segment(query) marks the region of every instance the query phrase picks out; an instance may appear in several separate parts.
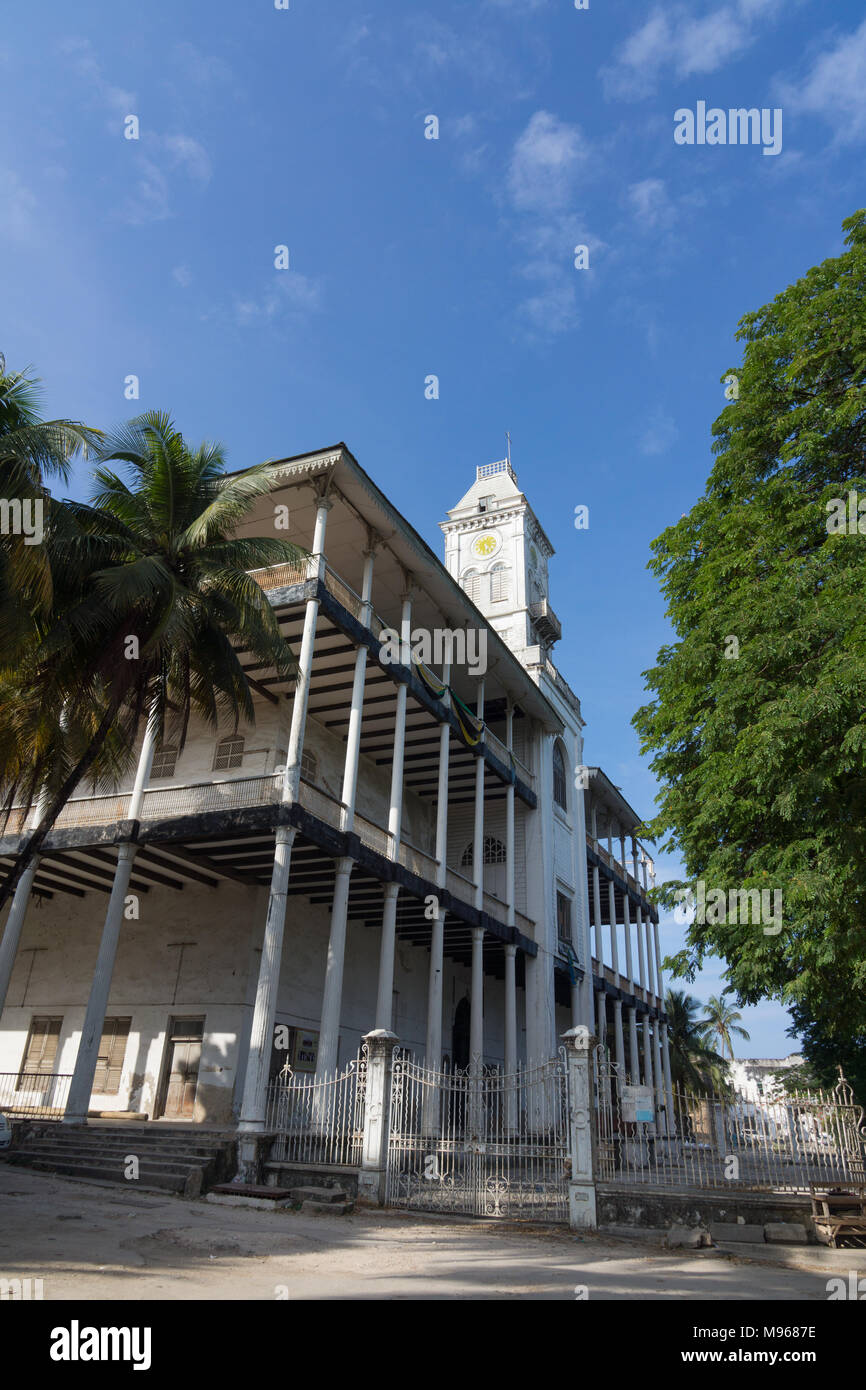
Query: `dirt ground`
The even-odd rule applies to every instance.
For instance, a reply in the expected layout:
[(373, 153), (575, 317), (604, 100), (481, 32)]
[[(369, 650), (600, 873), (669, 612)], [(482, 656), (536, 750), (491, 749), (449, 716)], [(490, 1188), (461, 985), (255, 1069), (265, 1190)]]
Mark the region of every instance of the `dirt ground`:
[(240, 1209), (40, 1174), (0, 1163), (0, 1278), (42, 1278), (45, 1300), (84, 1299), (140, 1300), (407, 1299), (685, 1299), (825, 1301), (828, 1270), (812, 1272), (750, 1263), (715, 1252), (668, 1252), (645, 1242), (595, 1234), (579, 1237), (565, 1230), (535, 1229), (386, 1212), (362, 1211), (344, 1217)]

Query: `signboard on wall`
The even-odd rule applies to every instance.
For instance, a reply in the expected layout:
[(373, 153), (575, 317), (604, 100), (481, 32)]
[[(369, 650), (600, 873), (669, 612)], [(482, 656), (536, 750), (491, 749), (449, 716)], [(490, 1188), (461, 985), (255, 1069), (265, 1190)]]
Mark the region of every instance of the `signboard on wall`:
[(294, 1033), (291, 1063), (294, 1072), (315, 1072), (318, 1050), (319, 1032), (303, 1028), (294, 1028)]
[(622, 1118), (624, 1122), (650, 1123), (654, 1122), (654, 1108), (653, 1091), (651, 1087), (631, 1085), (623, 1085), (621, 1091), (621, 1100)]

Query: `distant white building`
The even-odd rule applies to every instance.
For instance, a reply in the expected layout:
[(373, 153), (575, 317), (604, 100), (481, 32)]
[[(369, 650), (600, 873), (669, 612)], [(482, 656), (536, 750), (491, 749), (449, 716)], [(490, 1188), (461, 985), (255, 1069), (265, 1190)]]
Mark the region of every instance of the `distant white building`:
[(762, 1100), (772, 1101), (777, 1099), (781, 1090), (780, 1079), (783, 1072), (803, 1065), (804, 1059), (801, 1054), (790, 1054), (784, 1058), (735, 1059), (728, 1064), (729, 1077), (733, 1086), (743, 1097), (755, 1103)]

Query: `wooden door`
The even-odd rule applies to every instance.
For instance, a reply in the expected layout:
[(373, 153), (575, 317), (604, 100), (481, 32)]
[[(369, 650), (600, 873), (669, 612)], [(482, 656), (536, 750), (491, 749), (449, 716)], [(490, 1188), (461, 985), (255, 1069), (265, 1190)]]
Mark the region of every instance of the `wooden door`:
[(166, 1118), (193, 1119), (195, 1097), (200, 1063), (204, 1019), (173, 1019), (167, 1046), (165, 1097), (162, 1113)]

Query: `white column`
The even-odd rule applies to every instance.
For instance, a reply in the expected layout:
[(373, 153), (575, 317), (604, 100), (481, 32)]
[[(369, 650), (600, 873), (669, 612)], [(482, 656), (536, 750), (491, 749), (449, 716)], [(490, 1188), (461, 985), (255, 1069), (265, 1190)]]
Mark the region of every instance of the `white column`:
[(629, 1021), (629, 1071), (632, 1084), (640, 1084), (639, 1050), (637, 1013), (636, 1007), (632, 1005), (628, 1007)]
[[(504, 1071), (509, 1077), (513, 1077), (517, 1070), (517, 1007), (516, 984), (516, 945), (507, 943), (504, 948), (505, 956), (504, 1019), (505, 1023), (504, 1050)], [(517, 1113), (518, 1093), (511, 1082), (506, 1089), (506, 1111), (505, 1118), (507, 1129), (511, 1132), (516, 1131), (518, 1118)]]
[[(431, 936), (428, 990), (427, 1027), (425, 1058), (427, 1067), (435, 1070), (441, 1068), (444, 961), (444, 929), (445, 913), (437, 900), (436, 913), (431, 925)], [(440, 728), (435, 857), (437, 861), (436, 879), (438, 888), (445, 888), (447, 871), (448, 800), (450, 729), (448, 721), (443, 721)], [(447, 687), (450, 674), (450, 664), (446, 663), (442, 673), (442, 683)], [(442, 702), (450, 709), (450, 694), (447, 688)]]
[[(289, 827), (278, 827), (275, 836), (275, 849), (267, 914), (251, 1028), (239, 1130), (243, 1133), (261, 1132), (265, 1126), (268, 1081), (285, 924), (291, 856), (296, 831)], [(281, 804), (289, 804), (297, 800), (319, 601), (313, 596), (306, 604), (302, 640), (295, 683), (288, 747), (281, 792)], [(318, 578), (324, 574), (324, 545), (327, 517), (331, 503), (320, 496), (317, 506), (312, 559)]]
[[(437, 800), (436, 841), (435, 853), (437, 861), (437, 885), (443, 888), (446, 884), (448, 824), (449, 757), (450, 749), (450, 724), (446, 719), (440, 726), (440, 735)], [(446, 689), (442, 702), (450, 713), (451, 707), (450, 691), (447, 687), (450, 676), (450, 662), (443, 666), (442, 682)]]
[[(640, 901), (636, 907), (636, 931), (638, 950), (639, 976), (639, 984), (645, 1000), (648, 1002), (646, 967), (643, 932), (642, 911)], [(637, 843), (634, 837), (632, 841), (633, 853), (634, 879), (639, 882), (638, 868)]]
[(483, 950), (484, 929), (480, 927), (472, 927), (471, 989), (470, 1012), (470, 1067), (473, 1072), (479, 1072), (483, 1063), (484, 1042), (483, 1027)]
[(643, 1022), (643, 1033), (644, 1075), (644, 1085), (655, 1089), (650, 1032), (650, 1024), (648, 1016), (645, 1016)]
[(427, 1067), (434, 1070), (440, 1069), (442, 1061), (443, 976), (444, 972), (444, 934), (445, 910), (439, 907), (431, 925), (430, 965), (428, 983), (427, 1031), (426, 1040), (425, 1059)]
[(277, 827), (275, 850), (267, 916), (252, 1019), (239, 1127), (241, 1132), (256, 1132), (264, 1129), (275, 1013), (281, 961), (291, 856), (296, 830), (290, 827)]
[(664, 991), (660, 951), (659, 928), (658, 922), (653, 922), (654, 948), (654, 952), (657, 975), (657, 993), (660, 1007), (663, 1007)]
[[(389, 851), (391, 859), (398, 861), (401, 836), (404, 755), (405, 751), (405, 727), (407, 696), (407, 685), (401, 681), (398, 686), (395, 718), (394, 747), (390, 796), (389, 825), (390, 842)], [(410, 595), (404, 593), (401, 620), (401, 645), (406, 643), (407, 651), (410, 638), (412, 604)], [(407, 657), (406, 664), (411, 665), (411, 661)]]
[(22, 932), (30, 895), (39, 861), (39, 857), (34, 857), (23, 872), (15, 890), (9, 912), (0, 950), (0, 1014), (2, 1014)]
[[(515, 789), (513, 784), (509, 784), (506, 793), (506, 898), (507, 910), (506, 921), (509, 926), (515, 926)], [(509, 753), (513, 753), (513, 703), (509, 700), (506, 713), (506, 742)]]
[[(125, 902), (137, 849), (135, 844), (127, 842), (118, 845), (118, 859), (105, 919), (92, 984), (63, 1119), (64, 1123), (75, 1125), (86, 1124), (95, 1073), (108, 1003)], [(145, 787), (150, 775), (157, 731), (154, 715), (152, 710), (144, 732), (127, 813), (127, 820), (138, 821)]]
[(668, 1031), (668, 1023), (661, 1023), (662, 1035), (662, 1050), (664, 1081), (667, 1104), (667, 1132), (669, 1137), (674, 1137), (676, 1133), (676, 1116), (674, 1106), (670, 1061)]
[[(617, 924), (617, 916), (615, 900), (615, 888), (611, 878), (608, 883), (611, 949), (612, 957), (611, 965), (615, 975), (619, 976), (618, 947)], [(612, 845), (612, 838), (609, 825), (608, 844), (609, 859), (613, 862)]]
[(597, 1025), (596, 1032), (600, 1043), (606, 1043), (607, 1034), (606, 1019), (606, 994), (603, 988), (596, 993), (597, 1011)]
[(653, 1044), (654, 1076), (656, 1091), (656, 1096), (655, 1100), (657, 1117), (657, 1121), (660, 1125), (660, 1133), (666, 1133), (666, 1127), (663, 1117), (666, 1112), (661, 1109), (665, 1101), (661, 1048), (660, 1030), (659, 1019), (655, 1019), (653, 1027)]
[(615, 1056), (617, 1065), (619, 1069), (620, 1077), (625, 1077), (625, 1061), (624, 1038), (622, 1014), (622, 999), (614, 999)]
[(384, 884), (384, 899), (380, 946), (380, 957), (375, 1028), (391, 1030), (393, 1006), (394, 964), (396, 937), (396, 915), (399, 884), (391, 882)]
[[(595, 951), (599, 966), (603, 966), (604, 960), (603, 937), (600, 895), (600, 880), (598, 864), (592, 867)], [(592, 833), (594, 848), (598, 849), (597, 818), (597, 810), (593, 804), (591, 815)]]
[(634, 982), (633, 961), (631, 938), (631, 925), (628, 893), (627, 888), (623, 894), (623, 909), (626, 958), (626, 973), (630, 983)]
[[(341, 798), (344, 804), (343, 819), (343, 829), (348, 832), (353, 829), (359, 761), (367, 655), (367, 646), (361, 642), (356, 653), (355, 664)], [(369, 626), (374, 559), (375, 551), (369, 548), (366, 552), (361, 590), (362, 608), (359, 616), (362, 623)]]
[(322, 1006), (316, 1072), (317, 1077), (324, 1077), (336, 1070), (338, 1059), (338, 1049), (347, 924), (347, 916), (350, 876), (354, 861), (349, 856), (336, 861), (334, 890)]
[[(298, 666), (296, 675), (286, 764), (283, 782), (282, 799), (283, 803), (293, 802), (297, 799), (300, 780), (301, 762), (313, 658), (313, 652), (319, 606), (318, 597), (307, 600)], [(317, 509), (312, 560), (320, 579), (324, 574), (324, 539), (328, 512), (332, 504), (329, 500), (320, 500)]]
[[(480, 911), (483, 907), (483, 889), (484, 867), (483, 858), (484, 806), (484, 774), (483, 743), (479, 746), (476, 758), (476, 767), (473, 852), (473, 874), (475, 887), (474, 906)], [(477, 710), (477, 718), (482, 722), (484, 717), (484, 678), (478, 681)], [(482, 742), (484, 734), (482, 729)]]

